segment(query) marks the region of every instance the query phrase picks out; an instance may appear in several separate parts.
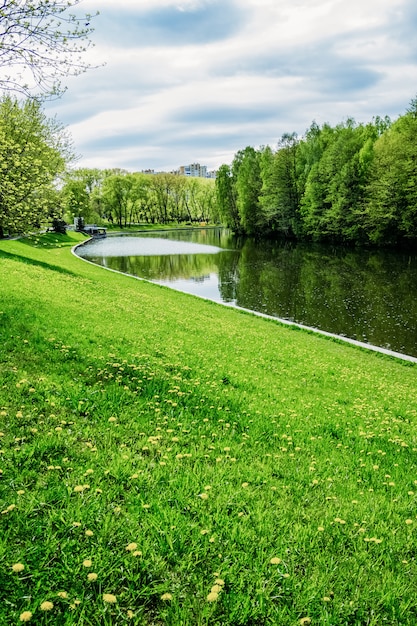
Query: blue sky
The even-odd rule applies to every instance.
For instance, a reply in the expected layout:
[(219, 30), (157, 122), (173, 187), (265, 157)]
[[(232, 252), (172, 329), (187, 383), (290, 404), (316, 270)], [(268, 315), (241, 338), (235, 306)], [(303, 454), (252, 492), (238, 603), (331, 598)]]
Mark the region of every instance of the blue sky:
[(353, 116), (358, 122), (369, 122), (374, 115), (397, 117), (404, 113), (411, 99), (417, 96), (417, 0), (216, 0), (84, 0), (79, 7), (86, 12), (101, 11), (94, 20), (93, 47), (86, 58), (93, 64), (104, 65), (67, 81), (68, 89), (62, 98), (46, 105), (46, 112), (67, 125), (80, 158), (76, 166), (83, 167), (170, 170), (196, 161), (216, 170), (222, 163), (230, 163), (238, 150), (247, 146), (276, 145), (282, 134), (293, 131), (302, 136), (312, 122), (335, 124)]

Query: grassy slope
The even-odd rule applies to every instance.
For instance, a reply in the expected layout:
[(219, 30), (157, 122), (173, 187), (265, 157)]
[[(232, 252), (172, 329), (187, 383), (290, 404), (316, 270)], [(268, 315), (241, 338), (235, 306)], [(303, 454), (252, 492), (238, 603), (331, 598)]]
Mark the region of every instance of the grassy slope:
[[(296, 624), (305, 617), (315, 624), (416, 624), (417, 612), (414, 584), (416, 573), (416, 367), (407, 364), (98, 268), (69, 255), (69, 248), (80, 235), (52, 236), (0, 243), (0, 425), (1, 435), (0, 480), (0, 587), (8, 601), (0, 604), (0, 624), (18, 623), (22, 611), (30, 611), (36, 624)], [(217, 577), (224, 581), (213, 595), (206, 599)], [(40, 610), (45, 599), (55, 604), (50, 613)], [(103, 593), (115, 594), (117, 603), (103, 602)], [(11, 570), (17, 562), (26, 566), (22, 573)], [(96, 581), (87, 581), (87, 573), (97, 573)]]

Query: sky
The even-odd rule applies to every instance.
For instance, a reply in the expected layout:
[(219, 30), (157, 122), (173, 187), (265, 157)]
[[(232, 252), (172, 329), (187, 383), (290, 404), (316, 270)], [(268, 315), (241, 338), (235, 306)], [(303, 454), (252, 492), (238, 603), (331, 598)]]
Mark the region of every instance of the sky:
[(116, 0), (84, 0), (79, 7), (86, 13), (100, 11), (92, 22), (95, 30), (91, 37), (95, 46), (86, 53), (85, 60), (98, 67), (66, 80), (67, 90), (61, 99), (46, 103), (46, 112), (67, 126), (79, 158), (76, 167), (121, 168), (131, 171), (171, 171), (182, 165), (198, 162), (212, 170), (224, 163), (230, 164), (236, 152), (249, 146), (269, 145), (275, 149), (282, 134), (295, 132), (301, 137), (313, 122), (335, 125), (352, 117), (359, 123), (367, 123), (375, 116), (389, 115), (393, 120), (405, 112), (411, 100), (417, 96), (417, 1), (412, 0)]

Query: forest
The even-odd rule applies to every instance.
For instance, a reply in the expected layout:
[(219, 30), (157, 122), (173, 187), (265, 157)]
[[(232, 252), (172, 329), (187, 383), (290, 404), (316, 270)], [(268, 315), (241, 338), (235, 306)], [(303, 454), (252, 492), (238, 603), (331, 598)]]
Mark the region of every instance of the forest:
[(275, 150), (268, 146), (257, 149), (249, 146), (237, 152), (231, 165), (222, 165), (217, 172), (216, 189), (218, 208), (221, 220), (235, 232), (258, 237), (282, 236), (289, 238), (364, 244), (393, 245), (416, 244), (417, 233), (417, 99), (413, 99), (406, 113), (393, 122), (387, 117), (375, 117), (369, 124), (359, 124), (350, 118), (334, 127), (326, 123), (320, 126), (314, 121), (301, 139), (294, 132), (282, 135)]

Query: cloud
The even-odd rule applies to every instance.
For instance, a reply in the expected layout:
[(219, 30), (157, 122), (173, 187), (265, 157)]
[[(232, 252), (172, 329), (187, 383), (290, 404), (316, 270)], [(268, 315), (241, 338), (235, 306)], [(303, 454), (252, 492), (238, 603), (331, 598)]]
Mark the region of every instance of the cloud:
[(47, 111), (69, 125), (76, 147), (83, 154), (82, 165), (108, 167), (171, 169), (197, 160), (212, 168), (231, 161), (235, 152), (248, 145), (275, 145), (284, 132), (304, 133), (313, 120), (336, 124), (349, 116), (366, 123), (376, 115), (395, 117), (404, 112), (417, 90), (417, 5), (414, 0), (302, 0), (142, 0), (118, 0), (116, 9), (113, 0), (85, 0), (81, 6), (88, 12), (99, 8), (101, 15), (94, 19), (96, 47), (88, 53), (94, 66), (106, 61), (105, 66), (68, 81), (68, 91), (62, 99), (48, 104)]
[(101, 31), (98, 35), (98, 42), (110, 39), (113, 46), (118, 46), (124, 48), (135, 47), (182, 46), (209, 43), (231, 37), (238, 31), (245, 18), (245, 12), (230, 0), (211, 0), (213, 1), (169, 6), (160, 6), (144, 9), (137, 6), (121, 7), (106, 9), (101, 19)]

